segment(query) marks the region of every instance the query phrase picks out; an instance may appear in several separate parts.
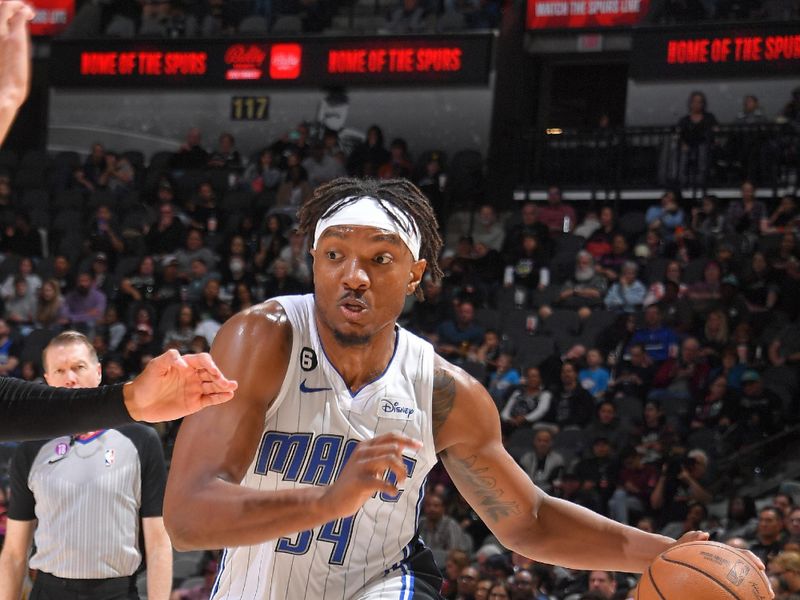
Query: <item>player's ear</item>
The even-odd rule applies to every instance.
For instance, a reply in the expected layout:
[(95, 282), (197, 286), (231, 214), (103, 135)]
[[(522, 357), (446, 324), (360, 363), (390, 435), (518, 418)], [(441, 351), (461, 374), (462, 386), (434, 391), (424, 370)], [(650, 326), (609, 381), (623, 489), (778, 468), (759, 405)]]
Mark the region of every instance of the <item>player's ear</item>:
[(420, 283), (424, 274), (428, 262), (424, 259), (421, 259), (412, 263), (409, 275), (409, 281), (407, 287), (407, 295), (411, 295), (414, 294)]

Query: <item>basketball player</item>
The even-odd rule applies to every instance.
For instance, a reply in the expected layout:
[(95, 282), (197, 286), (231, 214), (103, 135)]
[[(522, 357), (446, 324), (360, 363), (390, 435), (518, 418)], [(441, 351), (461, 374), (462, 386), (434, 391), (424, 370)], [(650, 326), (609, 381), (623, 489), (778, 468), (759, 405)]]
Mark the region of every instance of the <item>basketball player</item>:
[[(639, 572), (674, 540), (621, 525), (571, 503), (552, 498), (536, 487), (502, 447), (498, 412), (486, 390), (468, 374), (437, 356), (430, 345), (395, 324), (407, 295), (417, 293), (426, 265), (435, 279), (442, 276), (436, 262), (441, 245), (435, 217), (427, 199), (410, 182), (339, 179), (318, 188), (299, 213), (300, 229), (313, 239), (315, 295), (276, 298), (236, 315), (221, 328), (211, 353), (224, 373), (240, 382), (233, 401), (186, 419), (177, 439), (165, 501), (165, 519), (174, 544), (180, 549), (226, 547), (212, 599), (396, 598), (438, 598), (440, 577), (429, 552), (416, 535), (425, 477), (439, 455), (460, 492), (505, 546), (538, 561), (580, 569), (600, 569)], [(706, 533), (690, 532), (681, 541), (707, 539)]]

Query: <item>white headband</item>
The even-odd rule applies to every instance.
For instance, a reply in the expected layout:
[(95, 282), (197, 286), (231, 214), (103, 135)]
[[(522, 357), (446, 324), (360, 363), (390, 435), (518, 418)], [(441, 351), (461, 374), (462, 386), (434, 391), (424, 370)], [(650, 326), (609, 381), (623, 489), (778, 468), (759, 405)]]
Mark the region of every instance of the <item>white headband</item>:
[[(313, 248), (317, 247), (318, 241), (324, 231), (330, 227), (343, 225), (352, 226), (367, 226), (381, 229), (397, 234), (409, 249), (415, 261), (419, 259), (421, 240), (419, 232), (415, 222), (411, 217), (401, 210), (387, 202), (381, 202), (371, 196), (348, 197), (341, 200), (329, 210), (329, 216), (318, 221), (315, 228), (313, 244)], [(395, 218), (389, 215), (388, 210)]]

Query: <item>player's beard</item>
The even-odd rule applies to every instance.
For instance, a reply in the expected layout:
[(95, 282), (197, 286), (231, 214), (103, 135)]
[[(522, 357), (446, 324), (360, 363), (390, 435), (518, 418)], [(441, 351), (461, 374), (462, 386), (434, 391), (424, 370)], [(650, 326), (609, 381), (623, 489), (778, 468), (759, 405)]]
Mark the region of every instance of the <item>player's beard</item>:
[(369, 344), (373, 336), (369, 334), (347, 334), (335, 328), (332, 328), (332, 332), (337, 342), (343, 346), (349, 347), (364, 346)]

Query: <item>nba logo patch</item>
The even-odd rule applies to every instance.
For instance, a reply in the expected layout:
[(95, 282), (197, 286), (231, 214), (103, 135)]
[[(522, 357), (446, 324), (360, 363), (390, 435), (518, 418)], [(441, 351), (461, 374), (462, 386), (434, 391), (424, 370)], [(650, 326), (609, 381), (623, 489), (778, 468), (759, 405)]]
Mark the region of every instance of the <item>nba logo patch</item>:
[(738, 559), (727, 575), (727, 579), (732, 583), (737, 586), (741, 585), (751, 568), (746, 563)]
[(110, 467), (114, 464), (115, 460), (115, 449), (109, 449), (105, 451), (104, 458), (105, 466)]

